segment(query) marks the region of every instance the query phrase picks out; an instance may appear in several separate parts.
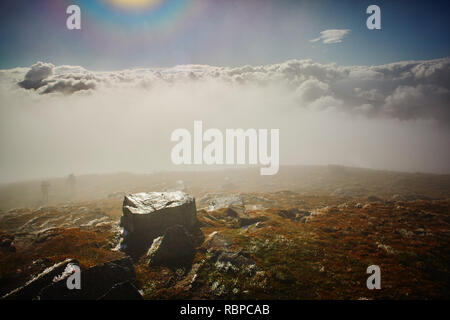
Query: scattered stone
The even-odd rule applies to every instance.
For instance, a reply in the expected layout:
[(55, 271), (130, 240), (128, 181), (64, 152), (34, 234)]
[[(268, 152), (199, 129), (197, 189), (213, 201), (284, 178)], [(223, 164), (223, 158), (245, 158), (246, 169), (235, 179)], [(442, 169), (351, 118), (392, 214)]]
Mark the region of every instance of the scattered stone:
[(253, 232), (254, 231), (258, 229), (260, 229), (266, 226), (266, 224), (264, 222), (260, 221), (253, 224), (246, 226), (243, 227), (241, 233)]
[(367, 197), (367, 201), (372, 202), (378, 202), (382, 201), (382, 199), (376, 196), (372, 195), (371, 195)]
[(205, 247), (209, 247), (224, 248), (229, 246), (231, 242), (231, 240), (227, 237), (217, 231), (215, 231), (208, 235), (208, 236), (204, 244)]
[(42, 243), (55, 237), (59, 235), (62, 230), (61, 228), (48, 228), (37, 233), (36, 237), (34, 241), (36, 243)]
[(235, 210), (234, 208), (230, 207), (226, 209), (226, 212), (227, 216), (231, 217), (237, 220), (239, 227), (241, 227), (249, 225), (257, 222), (267, 220), (264, 216), (253, 213), (245, 213), (244, 211), (240, 210)]
[(311, 215), (311, 212), (303, 210), (301, 210), (297, 208), (291, 208), (293, 209), (284, 210), (280, 210), (278, 211), (278, 215), (284, 218), (294, 221), (300, 221), (302, 218), (307, 217)]
[(242, 197), (238, 194), (226, 195), (222, 194), (208, 193), (199, 200), (202, 205), (206, 205), (208, 211), (213, 211), (218, 209), (227, 208), (231, 208), (237, 212), (245, 212), (245, 208), (244, 203)]
[(254, 275), (257, 270), (256, 264), (246, 252), (241, 251), (233, 252), (228, 251), (224, 251), (219, 254), (215, 263), (216, 268), (221, 272), (241, 273), (250, 276)]

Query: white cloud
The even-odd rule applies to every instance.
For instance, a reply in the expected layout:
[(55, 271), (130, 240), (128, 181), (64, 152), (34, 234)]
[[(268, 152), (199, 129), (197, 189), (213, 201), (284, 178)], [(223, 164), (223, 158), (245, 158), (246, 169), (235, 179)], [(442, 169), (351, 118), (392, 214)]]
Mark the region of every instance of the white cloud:
[(302, 82), (296, 90), (298, 97), (301, 101), (308, 102), (314, 101), (314, 100), (318, 99), (323, 96), (327, 93), (329, 89), (329, 85), (316, 79), (312, 78)]
[(53, 74), (54, 65), (49, 63), (38, 62), (29, 68), (31, 69), (25, 74), (24, 80), (19, 83), (19, 85), (26, 89), (37, 89), (45, 85), (45, 79)]
[(52, 64), (39, 62), (27, 69), (14, 69), (2, 71), (4, 81), (17, 81), (18, 74), (24, 73), (23, 80), (17, 82), (24, 89), (34, 90), (38, 94), (62, 93), (69, 94), (99, 90), (132, 88), (150, 90), (156, 86), (165, 85), (172, 86), (185, 83), (222, 83), (234, 86), (272, 86), (283, 87), (286, 93), (294, 97), (298, 107), (324, 106), (323, 102), (333, 100), (332, 106), (343, 112), (353, 113), (357, 110), (369, 110), (366, 105), (370, 105), (370, 111), (364, 114), (373, 117), (391, 117), (404, 120), (421, 118), (434, 119), (450, 126), (450, 109), (448, 103), (450, 97), (450, 57), (427, 61), (409, 61), (377, 66), (339, 66), (335, 64), (321, 64), (308, 60), (292, 60), (278, 64), (258, 66), (247, 66), (234, 68), (199, 65), (183, 65), (170, 68), (148, 69), (133, 69), (111, 72), (93, 72), (77, 66), (60, 66), (56, 67)]
[[(248, 66), (233, 68), (198, 65), (184, 65), (171, 68), (149, 69), (131, 69), (113, 72), (93, 72), (77, 66), (62, 66), (56, 67), (52, 64), (39, 62), (27, 70), (19, 70), (15, 69), (2, 71), (4, 81), (17, 81), (18, 74), (26, 72), (18, 85), (26, 89), (33, 90), (39, 94), (61, 93), (69, 94), (99, 90), (132, 88), (150, 90), (155, 86), (164, 85), (171, 86), (186, 83), (222, 83), (234, 86), (274, 86), (283, 87), (287, 95), (292, 94), (298, 106), (307, 108), (311, 105), (323, 105), (323, 101), (334, 99), (333, 108), (350, 113), (361, 110), (360, 106), (370, 105), (371, 112), (366, 114), (371, 116), (390, 117), (401, 119), (431, 118), (450, 125), (450, 110), (448, 103), (450, 96), (450, 57), (436, 60), (401, 62), (377, 66), (339, 66), (335, 64), (321, 64), (308, 60), (292, 60), (277, 64), (261, 66)], [(314, 102), (320, 98), (322, 102)]]
[(339, 43), (342, 42), (343, 38), (350, 32), (350, 29), (330, 29), (320, 32), (320, 36), (314, 39), (310, 40), (310, 42), (316, 42), (320, 41), (325, 44)]
[(191, 128), (194, 120), (203, 120), (205, 128), (280, 128), (280, 164), (319, 164), (336, 163), (399, 170), (450, 172), (450, 107), (450, 57), (428, 61), (408, 61), (376, 66), (343, 66), (317, 63), (311, 60), (292, 60), (277, 64), (234, 68), (199, 65), (187, 65), (170, 68), (134, 69), (109, 72), (90, 71), (78, 66), (55, 66), (49, 63), (38, 63), (29, 68), (18, 68), (0, 71), (0, 147), (2, 154), (0, 169), (0, 181), (9, 181), (34, 177), (66, 175), (70, 173), (96, 173), (120, 171), (147, 172), (153, 170), (170, 169), (170, 133), (177, 128)]

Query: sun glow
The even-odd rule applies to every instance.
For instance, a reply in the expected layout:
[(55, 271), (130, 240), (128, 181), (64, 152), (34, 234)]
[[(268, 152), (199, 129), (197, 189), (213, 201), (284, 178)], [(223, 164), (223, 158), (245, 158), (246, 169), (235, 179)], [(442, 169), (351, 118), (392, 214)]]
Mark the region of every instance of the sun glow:
[(122, 9), (134, 10), (145, 9), (159, 5), (163, 0), (107, 0), (105, 1), (113, 5)]

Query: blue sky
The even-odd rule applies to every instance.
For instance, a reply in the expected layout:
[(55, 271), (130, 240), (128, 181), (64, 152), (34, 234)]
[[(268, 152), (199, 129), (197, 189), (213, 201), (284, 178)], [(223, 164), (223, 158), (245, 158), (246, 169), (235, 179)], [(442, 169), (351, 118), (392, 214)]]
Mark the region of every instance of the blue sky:
[[(37, 61), (47, 61), (57, 65), (81, 65), (87, 68), (97, 70), (137, 67), (164, 67), (182, 64), (206, 64), (224, 66), (255, 65), (276, 63), (291, 59), (310, 59), (323, 63), (335, 62), (342, 65), (363, 65), (382, 64), (396, 61), (432, 59), (449, 56), (450, 48), (448, 38), (450, 22), (447, 18), (450, 7), (449, 1), (319, 1), (277, 1), (197, 0), (160, 0), (158, 4), (137, 10), (130, 10), (113, 4), (113, 0), (54, 1), (50, 0), (7, 0), (0, 3), (1, 17), (0, 40), (1, 46), (0, 69), (31, 65)], [(351, 29), (341, 43), (327, 44), (309, 41), (318, 37), (320, 32), (329, 29)], [(71, 4), (79, 4), (82, 14), (82, 30), (67, 30), (65, 8)], [(366, 25), (366, 7), (371, 4), (378, 4), (381, 9), (382, 30), (367, 30)]]

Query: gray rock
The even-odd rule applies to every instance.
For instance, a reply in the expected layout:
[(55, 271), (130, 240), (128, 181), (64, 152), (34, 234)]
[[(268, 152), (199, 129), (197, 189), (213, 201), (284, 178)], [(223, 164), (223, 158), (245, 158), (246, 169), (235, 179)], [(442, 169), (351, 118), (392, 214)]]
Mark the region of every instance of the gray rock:
[(303, 221), (306, 219), (301, 219), (310, 216), (311, 214), (309, 211), (301, 210), (297, 208), (291, 208), (293, 209), (284, 210), (280, 210), (278, 211), (278, 215), (284, 218), (289, 219), (293, 221)]
[(237, 211), (235, 207), (230, 207), (226, 209), (226, 214), (230, 217), (236, 219), (240, 227), (250, 225), (257, 222), (267, 220), (264, 216), (252, 214), (245, 213), (244, 211), (238, 210)]
[[(131, 287), (127, 285), (123, 288), (124, 283), (128, 282), (132, 283), (135, 279), (134, 269), (130, 257), (120, 259), (94, 266), (85, 270), (81, 270), (81, 290), (76, 289), (68, 290), (66, 280), (67, 277), (61, 276), (57, 278), (51, 283), (43, 288), (38, 295), (38, 299), (43, 300), (96, 300), (101, 298), (105, 299), (109, 295), (111, 299), (126, 299), (130, 298)], [(139, 293), (136, 289), (132, 297), (137, 297)]]
[(78, 264), (77, 260), (71, 259), (66, 259), (66, 260), (56, 264), (53, 266), (48, 268), (38, 275), (27, 282), (25, 285), (14, 290), (2, 297), (2, 299), (13, 300), (30, 300), (34, 299), (43, 288), (51, 284), (52, 284), (53, 280), (61, 275), (69, 264)]
[(372, 195), (371, 195), (367, 197), (367, 201), (372, 202), (377, 202), (382, 201), (382, 199), (376, 196)]
[(164, 234), (165, 230), (170, 227), (176, 225), (181, 225), (191, 232), (198, 226), (195, 198), (181, 191), (176, 192), (157, 192), (132, 194), (125, 197), (123, 204), (123, 213), (120, 224), (124, 229), (121, 245), (121, 249), (133, 255), (138, 255), (145, 252), (150, 246), (154, 239)]
[(233, 194), (229, 195), (218, 193), (209, 193), (205, 195), (200, 199), (200, 204), (206, 206), (208, 211), (211, 211), (223, 208), (231, 208), (237, 212), (244, 212), (245, 210), (244, 203), (242, 197), (238, 194)]
[(241, 273), (251, 276), (257, 271), (257, 267), (255, 263), (251, 258), (249, 254), (243, 251), (232, 252), (228, 251), (224, 251), (219, 254), (215, 263), (216, 268), (221, 272)]
[(217, 231), (215, 231), (208, 235), (208, 236), (204, 244), (205, 247), (210, 248), (208, 247), (224, 248), (229, 246), (231, 242), (229, 238), (222, 234)]

